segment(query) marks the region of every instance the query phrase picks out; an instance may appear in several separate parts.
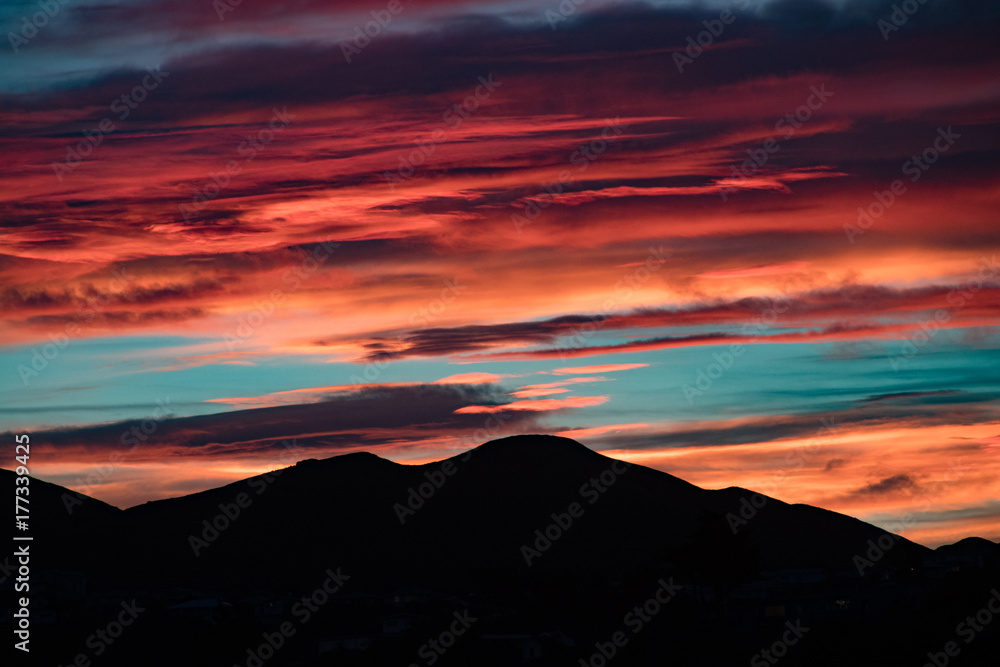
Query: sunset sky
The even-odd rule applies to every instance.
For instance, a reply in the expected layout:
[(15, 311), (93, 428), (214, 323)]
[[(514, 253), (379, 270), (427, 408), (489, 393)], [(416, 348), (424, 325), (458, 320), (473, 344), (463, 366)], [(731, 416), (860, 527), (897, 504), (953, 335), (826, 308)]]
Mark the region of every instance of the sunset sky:
[(0, 431), (32, 434), (32, 474), (122, 507), (201, 490), (309, 458), (363, 450), (403, 463), (435, 461), (505, 434), (543, 432), (571, 436), (598, 451), (663, 470), (706, 488), (742, 487), (851, 514), (933, 547), (974, 534), (1000, 541), (1000, 11), (993, 2), (929, 0), (895, 16), (892, 2), (812, 0), (670, 2), (382, 0), (69, 1), (32, 31), (37, 2), (4, 3), (0, 15), (6, 42), (0, 49), (0, 302), (3, 308)]

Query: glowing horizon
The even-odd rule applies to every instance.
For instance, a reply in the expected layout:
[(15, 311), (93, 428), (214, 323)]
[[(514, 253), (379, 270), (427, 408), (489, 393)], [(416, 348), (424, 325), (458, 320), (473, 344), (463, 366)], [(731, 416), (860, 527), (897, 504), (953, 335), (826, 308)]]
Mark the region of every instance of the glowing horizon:
[[(879, 29), (886, 3), (680, 2), (594, 2), (565, 15), (555, 2), (444, 0), (407, 4), (363, 47), (351, 40), (384, 4), (305, 0), (277, 16), (266, 0), (246, 0), (218, 17), (211, 3), (183, 8), (162, 0), (114, 0), (97, 15), (73, 3), (0, 58), (0, 143), (6, 159), (0, 196), (1, 397), (0, 431), (32, 434), (34, 475), (122, 506), (199, 491), (275, 465), (292, 439), (309, 459), (365, 450), (402, 463), (434, 461), (510, 433), (553, 433), (576, 438), (596, 451), (647, 464), (708, 489), (739, 485), (763, 493), (781, 475), (775, 498), (837, 510), (887, 527), (914, 513), (903, 535), (933, 545), (972, 535), (1000, 541), (1000, 378), (996, 373), (1000, 335), (1000, 53), (995, 12), (925, 5), (898, 30)], [(697, 53), (687, 45), (729, 6), (734, 18)], [(816, 437), (823, 441), (814, 458), (790, 469), (782, 454)], [(0, 11), (13, 27), (26, 9), (15, 4)], [(957, 459), (965, 472), (942, 479)]]

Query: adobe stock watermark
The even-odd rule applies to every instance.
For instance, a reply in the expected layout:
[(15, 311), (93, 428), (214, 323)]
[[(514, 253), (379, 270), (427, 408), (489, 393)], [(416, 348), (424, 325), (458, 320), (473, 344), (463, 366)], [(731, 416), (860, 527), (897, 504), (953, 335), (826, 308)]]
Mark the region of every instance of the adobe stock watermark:
[[(686, 41), (687, 46), (684, 52), (674, 51), (673, 59), (679, 73), (683, 73), (684, 67), (693, 63), (696, 59), (722, 35), (726, 26), (732, 24), (736, 18), (736, 14), (731, 9), (727, 8), (720, 11), (718, 19), (704, 20), (701, 24), (706, 28), (693, 36), (688, 36)], [(745, 10), (750, 4), (750, 0), (733, 0), (733, 5), (740, 10)]]
[(911, 16), (915, 14), (928, 0), (904, 0), (902, 3), (892, 5), (893, 10), (887, 18), (881, 18), (875, 23), (883, 37), (884, 41), (888, 41), (891, 34), (900, 30), (902, 26), (906, 24)]
[(550, 26), (554, 32), (557, 28), (559, 23), (566, 21), (577, 13), (577, 8), (587, 2), (587, 0), (560, 0), (557, 6), (557, 10), (547, 9), (544, 15)]
[(58, 14), (62, 6), (68, 4), (70, 0), (40, 0), (37, 5), (41, 11), (36, 12), (29, 17), (25, 14), (21, 19), (21, 27), (18, 33), (8, 32), (8, 39), (14, 53), (19, 53), (21, 46), (25, 45), (38, 34), (41, 29), (48, 25), (49, 21)]
[[(584, 173), (595, 160), (597, 160), (624, 132), (629, 127), (621, 123), (619, 116), (614, 119), (606, 119), (606, 124), (601, 131), (600, 136), (578, 146), (569, 156), (569, 163), (577, 168), (576, 173)], [(570, 170), (564, 169), (559, 172), (557, 181), (549, 184), (543, 184), (544, 194), (540, 193), (536, 196), (542, 198), (536, 203), (535, 198), (527, 198), (528, 203), (524, 205), (523, 215), (513, 212), (510, 217), (517, 232), (521, 233), (524, 227), (531, 224), (555, 201), (555, 197), (563, 192), (563, 188), (574, 180), (575, 176)]]
[[(843, 228), (849, 242), (855, 244), (855, 238), (862, 235), (871, 228), (875, 221), (882, 217), (898, 198), (907, 192), (907, 186), (902, 179), (896, 179), (890, 185), (888, 190), (872, 192), (874, 200), (866, 207), (858, 207), (858, 217), (855, 224), (844, 223)], [(910, 177), (910, 182), (916, 183), (922, 176), (944, 153), (948, 151), (961, 136), (949, 128), (938, 127), (937, 135), (931, 144), (918, 155), (914, 155), (901, 166), (902, 174)]]
[(457, 473), (457, 467), (454, 461), (446, 460), (441, 463), (438, 470), (424, 472), (425, 481), (415, 487), (409, 486), (405, 505), (399, 502), (394, 504), (393, 508), (401, 524), (405, 524), (406, 520), (424, 506), (425, 502), (435, 495), (438, 490), (444, 485), (448, 478)]
[[(138, 606), (134, 598), (131, 602), (121, 601), (121, 609), (114, 620), (109, 621), (107, 625), (88, 636), (85, 642), (86, 647), (91, 650), (94, 658), (99, 658), (111, 647), (138, 618), (145, 609)], [(66, 667), (87, 667), (91, 664), (90, 651), (80, 651), (73, 660), (67, 663)], [(60, 663), (59, 667), (64, 667)]]
[[(715, 351), (712, 355), (715, 362), (697, 371), (694, 383), (685, 384), (681, 389), (690, 407), (694, 403), (695, 397), (699, 397), (709, 390), (724, 373), (733, 367), (736, 362), (746, 351), (746, 343), (731, 343), (726, 351), (720, 353)], [(760, 316), (743, 325), (740, 332), (744, 337), (757, 338), (761, 336), (774, 325), (780, 315), (784, 313), (790, 308), (791, 301), (787, 295), (783, 293), (777, 297), (767, 297), (770, 301), (770, 306), (762, 310)]]
[[(341, 572), (341, 567), (337, 567), (336, 572), (331, 568), (325, 571), (326, 578), (321, 585), (295, 603), (290, 611), (296, 622), (285, 620), (272, 632), (265, 631), (261, 636), (261, 643), (246, 650), (246, 660), (242, 662), (245, 667), (263, 667), (264, 663), (273, 658), (282, 647), (330, 601), (351, 577)], [(241, 663), (235, 663), (233, 667), (241, 667)]]
[[(425, 471), (424, 476), (426, 481), (408, 488), (405, 503), (396, 502), (393, 506), (393, 510), (402, 525), (428, 502), (458, 470), (456, 463), (450, 459), (442, 462), (437, 471)], [(504, 427), (511, 416), (500, 413), (492, 413), (485, 419), (482, 427), (462, 438), (461, 446), (470, 448), (459, 458), (458, 462), (464, 464), (472, 457), (476, 445), (487, 442), (503, 432)]]
[[(74, 145), (66, 146), (66, 157), (61, 161), (51, 163), (55, 175), (59, 182), (63, 181), (64, 177), (72, 174), (85, 158), (91, 155), (96, 148), (102, 144), (105, 136), (115, 132), (117, 128), (113, 119), (109, 116), (102, 118), (92, 131), (82, 130), (84, 138)], [(138, 106), (142, 102), (148, 97), (149, 93), (156, 89), (169, 74), (158, 67), (146, 67), (147, 73), (140, 82), (129, 91), (119, 96), (109, 104), (109, 110), (116, 115), (118, 120), (124, 122)]]
[(587, 339), (597, 333), (607, 322), (611, 313), (619, 306), (620, 301), (626, 302), (652, 278), (653, 273), (659, 270), (666, 262), (666, 258), (671, 257), (674, 253), (665, 251), (662, 245), (657, 248), (650, 246), (647, 258), (634, 269), (625, 275), (614, 284), (615, 297), (608, 298), (602, 304), (601, 311), (590, 318), (590, 321), (572, 329), (565, 335), (568, 345), (561, 343), (560, 352), (560, 359), (565, 361), (568, 357), (568, 352), (574, 349), (583, 348)]
[[(456, 643), (457, 639), (464, 635), (478, 618), (471, 616), (469, 610), (463, 610), (461, 613), (457, 611), (453, 612), (453, 622), (436, 637), (422, 644), (418, 650), (418, 656), (423, 659), (424, 663), (429, 666), (433, 665)], [(420, 667), (420, 663), (410, 663), (409, 667)]]
[[(393, 17), (402, 13), (405, 7), (401, 0), (389, 0), (384, 10), (373, 10), (369, 13), (374, 19), (363, 24), (359, 24), (354, 27), (352, 40), (345, 40), (340, 43), (341, 50), (346, 62), (350, 65), (353, 57), (358, 55), (371, 44), (373, 39), (377, 38), (392, 21)], [(407, 4), (412, 0), (406, 0)]]
[[(559, 540), (585, 512), (585, 506), (579, 502), (575, 501), (569, 504), (564, 512), (551, 514), (552, 523), (534, 531), (535, 539), (532, 545), (524, 544), (520, 547), (520, 551), (527, 565), (531, 567), (533, 561), (549, 550), (555, 542)], [(631, 464), (617, 459), (610, 467), (581, 485), (578, 495), (587, 500), (587, 505), (593, 505), (613, 486), (620, 476), (629, 470)]]
[(190, 204), (179, 204), (178, 209), (185, 221), (189, 221), (192, 216), (199, 212), (211, 201), (217, 198), (230, 183), (233, 176), (240, 174), (244, 166), (252, 162), (262, 150), (274, 141), (276, 134), (286, 129), (296, 115), (288, 112), (286, 105), (279, 111), (276, 107), (272, 107), (272, 116), (265, 127), (246, 137), (237, 147), (237, 152), (243, 159), (242, 163), (236, 160), (227, 160), (224, 170), (209, 173), (209, 179), (196, 188)]
[[(457, 277), (452, 280), (444, 279), (444, 287), (441, 291), (438, 298), (432, 299), (426, 306), (418, 308), (410, 315), (409, 323), (420, 328), (425, 328), (444, 313), (448, 306), (453, 303), (468, 286), (460, 283)], [(367, 363), (361, 375), (351, 374), (350, 379), (351, 383), (356, 385), (373, 383), (391, 363), (393, 355), (385, 352), (374, 360)], [(409, 331), (404, 331), (398, 335), (396, 340), (399, 345), (405, 345)]]
[[(199, 534), (191, 533), (187, 539), (193, 553), (197, 557), (214, 542), (238, 520), (244, 511), (252, 505), (254, 500), (270, 488), (273, 483), (281, 474), (282, 470), (276, 470), (246, 480), (247, 487), (255, 493), (240, 492), (229, 502), (223, 502), (218, 505), (219, 512), (212, 517), (203, 520)], [(303, 449), (294, 438), (290, 442), (286, 439), (280, 443), (284, 450), (278, 460), (279, 465), (292, 465), (303, 453)]]
[(227, 14), (233, 11), (242, 4), (243, 0), (213, 0), (212, 6), (215, 11), (220, 22), (224, 22)]
[[(867, 549), (863, 554), (857, 554), (851, 559), (859, 576), (863, 576), (866, 570), (871, 569), (878, 562), (904, 538), (900, 535), (916, 523), (916, 518), (913, 512), (907, 512), (896, 521), (885, 524), (885, 529), (892, 531), (881, 534), (877, 539), (869, 539), (866, 545)], [(961, 459), (948, 460), (949, 470), (945, 473), (943, 479), (935, 482), (931, 485), (921, 488), (919, 492), (912, 493), (916, 497), (922, 497), (923, 501), (915, 511), (919, 512), (927, 510), (934, 506), (936, 497), (961, 477), (960, 473), (966, 469)]]
[(941, 329), (951, 321), (954, 315), (961, 311), (968, 303), (974, 300), (977, 293), (983, 288), (986, 281), (1000, 274), (1000, 266), (997, 262), (996, 255), (991, 258), (981, 258), (977, 277), (967, 281), (958, 288), (949, 291), (945, 299), (951, 307), (937, 309), (932, 316), (922, 321), (919, 326), (919, 330), (908, 337), (902, 343), (900, 352), (887, 358), (889, 363), (895, 373), (908, 364), (924, 347), (928, 345)]
[[(983, 606), (974, 615), (970, 615), (956, 625), (955, 633), (968, 645), (993, 622), (995, 617), (1000, 614), (1000, 591), (996, 587), (990, 591), (992, 595)], [(961, 653), (961, 646), (955, 641), (947, 641), (941, 651), (927, 653), (928, 660), (923, 667), (946, 667), (952, 659)]]
[(399, 163), (395, 172), (389, 171), (383, 172), (383, 176), (393, 192), (397, 184), (402, 183), (411, 178), (419, 167), (436, 151), (437, 145), (444, 142), (447, 138), (449, 130), (457, 130), (503, 83), (495, 80), (492, 73), (486, 77), (478, 76), (479, 83), (471, 94), (461, 101), (451, 104), (442, 114), (442, 127), (435, 129), (425, 141), (415, 141), (416, 148), (410, 151), (407, 155), (399, 157)]
[[(737, 534), (739, 530), (755, 518), (775, 493), (788, 476), (784, 469), (778, 468), (772, 472), (772, 479), (759, 486), (760, 491), (764, 491), (767, 495), (757, 492), (741, 497), (738, 510), (734, 512), (727, 513), (726, 520), (733, 534)], [(785, 459), (786, 464), (801, 467), (809, 460), (813, 458), (831, 436), (831, 432), (842, 427), (834, 422), (834, 418), (824, 418), (820, 422), (821, 426), (810, 440), (787, 453)]]
[[(805, 103), (799, 106), (795, 111), (780, 118), (774, 124), (775, 132), (782, 132), (782, 140), (788, 140), (807, 122), (812, 118), (814, 112), (822, 108), (828, 100), (834, 93), (827, 90), (825, 82), (818, 87), (814, 85), (810, 87), (810, 94), (807, 98)], [(738, 183), (744, 182), (767, 163), (771, 155), (782, 148), (775, 137), (770, 137), (759, 147), (755, 149), (747, 149), (748, 158), (739, 167), (731, 166), (732, 178), (727, 180), (731, 181), (735, 179)], [(728, 186), (720, 189), (719, 193), (724, 202), (728, 200), (728, 194), (736, 190), (732, 187)]]
[(637, 605), (623, 616), (622, 624), (630, 631), (631, 635), (623, 630), (615, 631), (606, 642), (595, 642), (594, 646), (596, 650), (586, 659), (579, 659), (578, 667), (603, 667), (618, 654), (620, 650), (627, 646), (631, 638), (643, 630), (680, 591), (682, 587), (674, 582), (672, 577), (668, 580), (658, 579), (659, 587), (655, 593), (641, 605)]
[(88, 324), (98, 317), (112, 301), (112, 295), (123, 294), (135, 278), (127, 276), (121, 269), (113, 269), (105, 292), (90, 290), (77, 302), (77, 312), (73, 319), (65, 324), (61, 333), (47, 335), (50, 342), (36, 348), (31, 348), (29, 365), (19, 364), (16, 369), (24, 386), (28, 387), (32, 379), (37, 377), (49, 367), (74, 338), (82, 334), (81, 323)]
[(118, 442), (126, 449), (112, 451), (108, 456), (106, 463), (90, 472), (85, 476), (81, 475), (76, 478), (72, 492), (63, 492), (61, 499), (68, 514), (72, 515), (75, 507), (83, 504), (84, 494), (89, 494), (91, 488), (106, 483), (127, 453), (133, 452), (138, 446), (151, 438), (157, 431), (161, 422), (177, 414), (169, 407), (170, 397), (156, 400), (157, 406), (147, 418), (134, 422), (122, 432)]
[(810, 628), (803, 625), (801, 620), (797, 620), (793, 623), (787, 620), (785, 624), (786, 629), (780, 638), (774, 642), (767, 648), (760, 651), (751, 658), (750, 662), (752, 667), (765, 667), (776, 664), (781, 658), (787, 655), (790, 647), (796, 645)]
[(234, 330), (224, 332), (223, 337), (229, 350), (233, 351), (239, 345), (251, 338), (255, 333), (277, 310), (286, 300), (289, 292), (296, 292), (301, 286), (302, 282), (315, 275), (331, 255), (333, 249), (339, 247), (339, 243), (324, 241), (315, 245), (310, 253), (300, 249), (300, 260), (298, 264), (287, 269), (282, 276), (282, 283), (288, 285), (288, 289), (275, 288), (262, 300), (255, 301), (253, 310), (246, 314), (241, 314), (237, 319), (238, 323)]

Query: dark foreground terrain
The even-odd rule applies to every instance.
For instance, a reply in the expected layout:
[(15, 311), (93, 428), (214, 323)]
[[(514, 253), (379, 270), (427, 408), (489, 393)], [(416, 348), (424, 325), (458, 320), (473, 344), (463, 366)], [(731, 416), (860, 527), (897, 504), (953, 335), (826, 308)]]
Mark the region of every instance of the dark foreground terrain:
[[(740, 488), (706, 491), (667, 474), (604, 457), (571, 440), (547, 436), (518, 436), (488, 443), (466, 454), (424, 466), (402, 466), (367, 453), (300, 462), (289, 468), (190, 496), (153, 502), (124, 511), (40, 480), (33, 480), (30, 600), (30, 665), (118, 666), (462, 665), (467, 666), (546, 665), (951, 665), (995, 667), (1000, 661), (1000, 545), (976, 537), (933, 551), (855, 519), (810, 506), (790, 505)], [(6, 642), (15, 643), (17, 560), (0, 561)], [(13, 472), (0, 471), (4, 488), (14, 488)]]

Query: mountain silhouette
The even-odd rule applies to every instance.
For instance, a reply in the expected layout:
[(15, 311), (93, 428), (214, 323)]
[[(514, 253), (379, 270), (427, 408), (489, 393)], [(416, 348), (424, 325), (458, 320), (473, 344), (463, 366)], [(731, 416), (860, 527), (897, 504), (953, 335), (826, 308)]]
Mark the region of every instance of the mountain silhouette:
[[(555, 523), (551, 515), (565, 515), (571, 503), (579, 503), (582, 512), (559, 538), (530, 562), (530, 571), (571, 570), (621, 573), (682, 548), (705, 513), (729, 518), (760, 552), (763, 569), (802, 567), (853, 570), (853, 559), (886, 532), (851, 517), (805, 505), (791, 505), (735, 487), (711, 492), (649, 467), (622, 464), (593, 451), (572, 440), (553, 436), (515, 436), (486, 443), (466, 454), (419, 466), (400, 465), (365, 452), (318, 460), (306, 460), (288, 468), (191, 495), (151, 502), (118, 513), (104, 505), (98, 513), (89, 501), (73, 514), (84, 524), (96, 523), (124, 538), (106, 542), (112, 552), (129, 555), (125, 572), (113, 558), (114, 571), (142, 580), (167, 571), (167, 584), (237, 588), (256, 583), (263, 562), (275, 586), (295, 586), (302, 574), (335, 564), (358, 574), (377, 573), (386, 587), (405, 582), (436, 586), (469, 581), (477, 572), (528, 566), (521, 547), (535, 549), (536, 533)], [(892, 550), (895, 557), (924, 555), (926, 548), (899, 537)], [(64, 511), (58, 530), (65, 531)], [(755, 513), (750, 517), (744, 498)]]
[[(567, 438), (526, 434), (492, 441), (452, 458), (422, 465), (401, 465), (366, 452), (303, 460), (289, 467), (191, 495), (152, 502), (123, 510), (38, 480), (32, 480), (33, 535), (42, 549), (35, 564), (46, 571), (76, 573), (85, 577), (89, 597), (120, 597), (134, 591), (175, 614), (225, 609), (229, 602), (315, 589), (321, 573), (343, 571), (358, 594), (398, 596), (398, 590), (432, 590), (479, 601), (499, 626), (542, 628), (555, 617), (578, 632), (611, 612), (619, 595), (624, 603), (668, 574), (684, 583), (684, 601), (674, 605), (679, 630), (687, 617), (733, 617), (749, 647), (768, 624), (764, 609), (781, 609), (782, 618), (814, 604), (820, 617), (836, 599), (864, 597), (864, 610), (850, 613), (867, 617), (885, 598), (887, 606), (927, 560), (946, 578), (955, 565), (949, 551), (977, 556), (999, 546), (977, 538), (935, 551), (848, 516), (810, 506), (790, 504), (744, 489), (705, 490), (664, 472), (611, 459)], [(990, 561), (970, 556), (958, 562), (984, 568)], [(658, 640), (649, 638), (646, 650), (653, 656)], [(795, 597), (808, 587), (810, 599)], [(687, 627), (684, 632), (717, 632)]]

